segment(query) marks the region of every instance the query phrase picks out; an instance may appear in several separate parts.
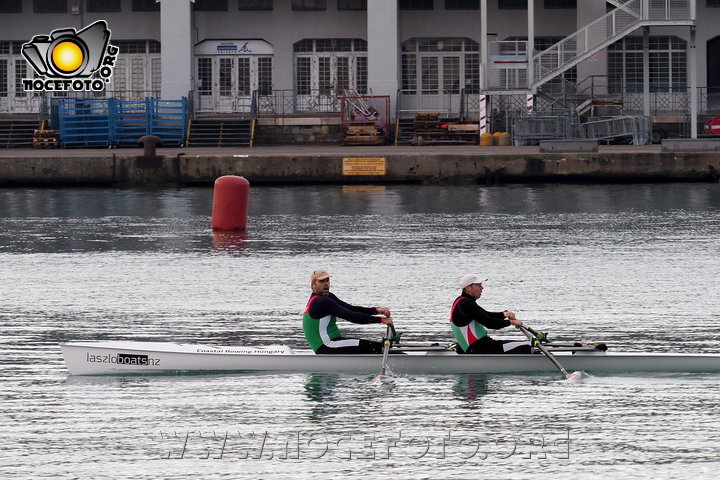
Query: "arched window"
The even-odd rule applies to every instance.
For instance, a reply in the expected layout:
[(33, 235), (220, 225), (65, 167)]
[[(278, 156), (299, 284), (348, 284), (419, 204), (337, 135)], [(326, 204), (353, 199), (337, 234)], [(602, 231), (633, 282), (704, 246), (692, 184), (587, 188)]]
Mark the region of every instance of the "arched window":
[(466, 38), (412, 38), (402, 44), (401, 71), (402, 90), (407, 94), (417, 94), (428, 95), (445, 93), (454, 94), (459, 94), (464, 87), (467, 93), (477, 93), (479, 89), (479, 44), (473, 40)]
[[(650, 92), (666, 92), (687, 91), (687, 45), (685, 40), (674, 36), (650, 36), (649, 40), (650, 86)], [(608, 69), (609, 83), (612, 90), (616, 92), (621, 90), (621, 80), (625, 92), (643, 92), (643, 37), (626, 37), (611, 45), (608, 49)]]
[(294, 44), (295, 68), (295, 90), (297, 95), (308, 95), (314, 92), (323, 95), (328, 95), (338, 93), (342, 94), (348, 90), (363, 94), (367, 94), (367, 41), (360, 39), (304, 39)]

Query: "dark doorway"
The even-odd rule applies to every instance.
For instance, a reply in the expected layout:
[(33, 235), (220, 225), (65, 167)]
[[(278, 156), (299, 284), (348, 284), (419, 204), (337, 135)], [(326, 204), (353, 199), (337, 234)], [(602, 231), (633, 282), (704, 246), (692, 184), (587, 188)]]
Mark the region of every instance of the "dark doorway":
[(707, 43), (707, 76), (708, 98), (708, 109), (712, 112), (720, 111), (720, 36), (711, 39)]

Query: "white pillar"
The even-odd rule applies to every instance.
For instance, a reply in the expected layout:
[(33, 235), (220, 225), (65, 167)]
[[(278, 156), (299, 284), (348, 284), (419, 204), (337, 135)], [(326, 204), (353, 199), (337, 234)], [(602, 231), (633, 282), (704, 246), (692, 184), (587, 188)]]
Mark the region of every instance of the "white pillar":
[(534, 46), (534, 4), (535, 0), (528, 0), (528, 26), (527, 57), (528, 61), (527, 66), (528, 88), (532, 89), (534, 82), (534, 66), (533, 62)]
[(651, 116), (650, 99), (650, 66), (649, 43), (649, 35), (650, 27), (643, 27), (643, 116)]
[[(576, 21), (576, 30), (580, 30), (583, 27), (591, 23), (606, 14), (606, 3), (595, 0), (577, 0)], [(577, 65), (577, 82), (580, 83), (589, 77), (598, 75), (607, 76), (607, 50), (603, 49)], [(604, 94), (608, 93), (603, 84), (598, 91), (598, 85), (594, 85), (595, 93)], [(588, 86), (590, 81), (586, 81), (582, 86)]]
[(480, 0), (480, 61), (479, 84), (480, 90), (484, 92), (486, 89), (487, 82), (485, 77), (488, 60), (488, 42), (487, 38), (488, 34), (487, 19), (488, 13), (487, 4), (487, 0)]
[[(391, 102), (390, 117), (394, 116), (397, 92), (399, 87), (399, 40), (398, 9), (397, 0), (368, 0), (367, 5), (368, 74), (368, 87), (374, 95), (389, 95)], [(382, 119), (387, 122), (391, 119)]]
[(188, 96), (190, 90), (194, 89), (192, 82), (192, 70), (193, 48), (191, 36), (192, 28), (192, 10), (191, 6), (192, 0), (161, 0), (160, 26), (161, 46), (161, 98), (168, 100), (178, 99)]

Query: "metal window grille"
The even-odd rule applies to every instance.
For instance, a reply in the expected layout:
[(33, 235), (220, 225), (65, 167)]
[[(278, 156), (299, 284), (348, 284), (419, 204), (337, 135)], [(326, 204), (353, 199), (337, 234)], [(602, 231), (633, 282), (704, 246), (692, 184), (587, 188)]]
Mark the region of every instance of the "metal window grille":
[(23, 59), (15, 59), (15, 97), (25, 97), (26, 94), (23, 88), (22, 81), (23, 78), (27, 78), (27, 62)]
[(125, 91), (127, 87), (126, 80), (126, 59), (122, 58), (118, 58), (115, 63), (115, 67), (112, 79), (113, 81), (113, 89), (116, 91)]
[(118, 47), (120, 54), (126, 54), (147, 53), (147, 40), (113, 40), (112, 44)]
[(198, 63), (197, 76), (198, 74), (198, 83), (197, 88), (201, 95), (211, 95), (212, 85), (212, 58), (202, 57), (197, 59)]
[(437, 94), (439, 87), (439, 80), (438, 76), (439, 72), (438, 57), (421, 57), (421, 76), (422, 94)]
[(233, 58), (220, 58), (219, 69), (219, 90), (221, 96), (230, 96), (232, 92), (232, 68)]
[(311, 87), (311, 59), (308, 57), (298, 57), (296, 60), (296, 93), (299, 95), (306, 95), (310, 93)]
[(141, 58), (133, 58), (131, 64), (132, 67), (131, 72), (131, 86), (133, 91), (141, 91), (145, 90), (145, 59)]
[(250, 62), (250, 58), (246, 57), (239, 57), (238, 60), (238, 76), (237, 74), (238, 82), (238, 95), (250, 95), (251, 91), (251, 81)]
[(151, 58), (151, 89), (155, 92), (160, 92), (161, 88), (161, 58)]
[(367, 81), (367, 57), (356, 57), (356, 88), (359, 94), (367, 94), (368, 90)]
[(8, 59), (0, 59), (0, 97), (7, 97), (8, 80), (7, 76), (8, 72)]
[(328, 94), (332, 91), (331, 76), (331, 72), (330, 57), (320, 57), (318, 60), (318, 86), (321, 94)]
[[(419, 77), (422, 93), (427, 93), (431, 85), (436, 85), (435, 90), (446, 90), (450, 93), (459, 94), (462, 87), (469, 88), (479, 92), (479, 54), (469, 52), (479, 52), (479, 44), (471, 39), (457, 38), (428, 38), (426, 39), (412, 39), (403, 43), (402, 48), (403, 54), (401, 58), (401, 85), (405, 94), (414, 95)], [(419, 69), (417, 57), (421, 57)], [(427, 55), (431, 52), (437, 52), (433, 55)], [(412, 52), (419, 52), (419, 56)], [(435, 60), (424, 60), (431, 58)]]
[(464, 60), (464, 78), (465, 88), (467, 93), (479, 93), (480, 88), (479, 75), (479, 68), (480, 60), (478, 54), (466, 54)]
[(417, 58), (415, 54), (402, 54), (402, 89), (410, 94), (414, 94), (417, 87)]
[(157, 54), (161, 53), (161, 44), (159, 41), (153, 40), (149, 40), (148, 43), (148, 53), (155, 53)]
[(258, 89), (260, 95), (270, 95), (272, 92), (272, 57), (262, 57), (258, 59)]
[[(687, 87), (687, 57), (685, 41), (676, 37), (663, 36), (649, 38), (650, 76), (650, 92), (661, 92), (684, 91)], [(641, 37), (628, 37), (613, 44), (608, 50), (608, 73), (612, 80), (610, 85), (612, 92), (618, 92), (621, 88), (619, 79), (623, 78), (625, 91), (630, 93), (643, 91), (643, 49)]]
[(337, 82), (336, 89), (343, 91), (350, 88), (350, 84), (349, 57), (337, 57)]
[(443, 87), (451, 94), (460, 94), (460, 57), (454, 56), (456, 57), (443, 57)]

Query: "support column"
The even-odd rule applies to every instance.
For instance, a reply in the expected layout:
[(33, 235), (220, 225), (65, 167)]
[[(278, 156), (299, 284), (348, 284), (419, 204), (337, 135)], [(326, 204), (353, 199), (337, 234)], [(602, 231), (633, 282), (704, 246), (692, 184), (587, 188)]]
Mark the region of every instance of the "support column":
[(647, 117), (651, 116), (650, 99), (650, 70), (649, 39), (649, 35), (650, 27), (643, 27), (643, 115)]
[[(397, 0), (367, 0), (368, 78), (368, 87), (374, 95), (390, 95), (390, 116), (394, 117), (397, 93), (399, 86), (399, 40), (398, 9)], [(382, 119), (387, 122), (391, 119)]]
[(487, 38), (488, 34), (487, 19), (488, 15), (487, 0), (480, 0), (480, 58), (479, 87), (482, 93), (487, 89), (486, 69), (488, 62), (488, 42)]
[(534, 65), (533, 61), (534, 49), (534, 6), (535, 0), (528, 0), (528, 24), (527, 28), (528, 32), (527, 49), (527, 57), (528, 61), (527, 65), (528, 89), (532, 89), (534, 82)]
[(190, 90), (194, 89), (192, 82), (192, 70), (193, 48), (191, 35), (192, 29), (192, 15), (191, 0), (161, 0), (160, 26), (161, 46), (161, 98), (168, 100), (178, 99), (188, 96)]
[(697, 139), (698, 102), (697, 59), (696, 36), (696, 28), (694, 25), (690, 27), (689, 62), (689, 69), (690, 101), (690, 131), (691, 139)]
[[(608, 76), (607, 64), (607, 50), (603, 49), (577, 65), (577, 84), (582, 84), (581, 89), (587, 87), (591, 84), (587, 79), (593, 76)], [(579, 30), (606, 14), (606, 3), (595, 0), (577, 0), (576, 26), (576, 30)], [(601, 86), (594, 82), (593, 87), (595, 93), (602, 94), (607, 94), (608, 92), (605, 85), (601, 81)]]

